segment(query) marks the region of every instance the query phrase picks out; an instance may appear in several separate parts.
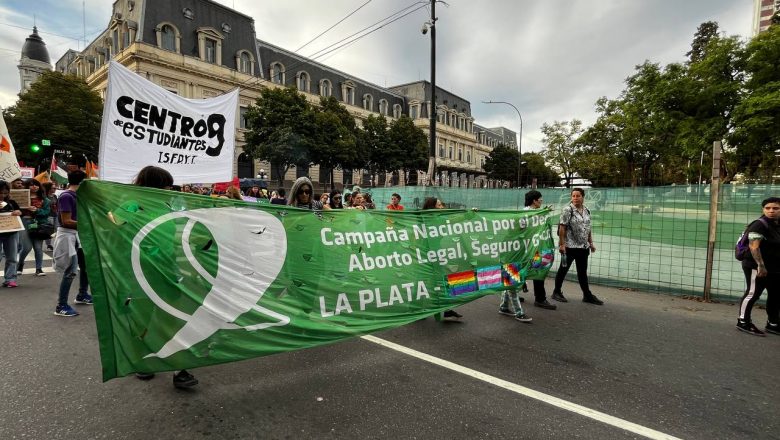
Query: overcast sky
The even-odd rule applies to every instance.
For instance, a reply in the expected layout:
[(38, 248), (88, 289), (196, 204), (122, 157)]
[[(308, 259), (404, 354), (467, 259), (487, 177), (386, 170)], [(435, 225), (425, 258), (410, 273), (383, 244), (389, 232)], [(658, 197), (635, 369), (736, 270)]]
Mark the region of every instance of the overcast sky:
[[(648, 60), (664, 64), (683, 61), (697, 26), (706, 20), (718, 21), (722, 33), (750, 38), (754, 0), (448, 0), (447, 5), (437, 3), (437, 85), (470, 101), (477, 124), (490, 127), (502, 125), (519, 132), (520, 121), (511, 106), (481, 104), (483, 100), (508, 101), (518, 107), (524, 121), (522, 151), (538, 151), (541, 147), (541, 124), (578, 118), (589, 124), (595, 120), (594, 103), (601, 96), (616, 97), (636, 65)], [(15, 103), (20, 86), (18, 68), (21, 48), (35, 21), (54, 63), (68, 48), (83, 49), (83, 34), (89, 42), (109, 23), (112, 0), (0, 0), (0, 107)], [(430, 11), (426, 6), (346, 47), (317, 60), (381, 87), (430, 78), (430, 34), (423, 36), (419, 29), (430, 16)], [(368, 0), (288, 0), (282, 1), (220, 0), (224, 4), (254, 18), (257, 38), (294, 51)], [(372, 0), (344, 22), (299, 52), (305, 57), (414, 3), (410, 0)]]

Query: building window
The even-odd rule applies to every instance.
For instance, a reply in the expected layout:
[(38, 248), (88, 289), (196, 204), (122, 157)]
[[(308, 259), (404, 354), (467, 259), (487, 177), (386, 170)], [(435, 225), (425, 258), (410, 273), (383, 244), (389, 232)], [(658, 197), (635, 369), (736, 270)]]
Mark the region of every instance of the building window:
[(216, 51), (217, 41), (210, 39), (205, 39), (204, 44), (204, 61), (214, 64), (216, 63)]
[(388, 116), (388, 113), (389, 105), (386, 99), (380, 99), (379, 104), (379, 113), (384, 116)]
[(393, 107), (393, 117), (397, 119), (401, 117), (402, 109), (401, 105), (397, 104), (394, 104)]
[(445, 147), (444, 143), (440, 142), (439, 143), (438, 145), (439, 157), (444, 158), (445, 156)]
[(271, 65), (270, 75), (272, 82), (278, 84), (285, 84), (285, 75), (284, 66), (280, 63), (276, 62)]
[(452, 145), (450, 145), (448, 151), (448, 157), (451, 161), (453, 159), (454, 155), (454, 149)]
[(345, 191), (347, 191), (346, 187), (353, 184), (353, 171), (350, 169), (344, 169), (342, 172), (342, 182), (345, 188)]
[(299, 72), (297, 75), (296, 85), (299, 91), (309, 93), (310, 89), (310, 82), (309, 75), (305, 72)]
[(248, 125), (247, 116), (248, 108), (246, 107), (240, 107), (239, 118), (239, 128), (242, 129), (249, 129)]
[(462, 147), (459, 147), (458, 150), (458, 161), (462, 161), (463, 159), (463, 151)]
[(471, 163), (471, 152), (469, 148), (466, 153), (466, 161), (467, 163)]
[(332, 86), (330, 81), (326, 79), (324, 79), (320, 81), (320, 95), (324, 97), (330, 97), (332, 94)]
[(162, 49), (177, 52), (176, 43), (176, 32), (172, 26), (168, 25), (163, 25), (160, 31), (160, 41)]
[(410, 118), (413, 120), (417, 119), (419, 115), (419, 104), (415, 104), (410, 106)]
[(326, 167), (320, 166), (319, 171), (319, 177), (318, 182), (324, 184), (329, 184), (330, 182), (330, 178), (332, 171), (332, 169)]
[(363, 106), (364, 110), (371, 111), (373, 111), (373, 97), (369, 94), (365, 94), (363, 97)]
[(199, 56), (201, 60), (218, 65), (222, 65), (222, 56), (221, 54), (223, 35), (215, 29), (210, 27), (202, 27), (197, 30)]
[(351, 105), (355, 105), (355, 85), (350, 80), (342, 84), (342, 99), (344, 103)]
[(252, 67), (253, 63), (250, 55), (246, 52), (242, 52), (239, 57), (239, 68), (238, 70), (242, 73), (248, 74), (252, 74)]
[(123, 49), (129, 47), (130, 43), (130, 34), (129, 30), (126, 26), (123, 30)]

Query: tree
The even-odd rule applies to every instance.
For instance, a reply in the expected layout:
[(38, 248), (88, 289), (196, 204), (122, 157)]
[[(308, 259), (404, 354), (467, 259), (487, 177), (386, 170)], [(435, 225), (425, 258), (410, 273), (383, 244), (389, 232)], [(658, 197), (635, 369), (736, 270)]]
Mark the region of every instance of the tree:
[(530, 153), (522, 153), (522, 161), (526, 164), (522, 164), (521, 173), (521, 185), (528, 183), (530, 183), (533, 178), (536, 178), (538, 183), (542, 185), (550, 185), (557, 186), (560, 180), (558, 174), (546, 164), (543, 156), (539, 153)]
[(372, 176), (376, 173), (391, 170), (399, 169), (401, 165), (397, 152), (391, 144), (389, 138), (387, 120), (382, 115), (378, 116), (370, 115), (363, 121), (363, 126), (359, 133), (358, 147), (361, 155), (364, 160), (363, 166)]
[(494, 147), (490, 153), (486, 158), (484, 168), (489, 178), (491, 179), (517, 182), (519, 160), (519, 154), (517, 150), (500, 143), (498, 146)]
[(745, 171), (749, 177), (754, 176), (761, 165), (771, 166), (774, 159), (775, 151), (780, 148), (780, 76), (780, 26), (775, 25), (758, 35), (748, 44), (744, 53), (746, 75), (748, 79), (745, 83), (744, 98), (735, 106), (733, 114), (733, 131), (729, 137), (729, 142), (736, 147), (738, 158), (738, 166)]
[(400, 167), (404, 172), (407, 179), (418, 171), (423, 171), (427, 170), (428, 162), (428, 139), (424, 132), (418, 127), (414, 125), (414, 123), (407, 115), (403, 115), (398, 119), (394, 120), (390, 125), (389, 132), (389, 144), (393, 146), (393, 150), (397, 150), (399, 154)]
[[(310, 157), (312, 162), (320, 165), (320, 173), (328, 172), (331, 188), (334, 188), (333, 170), (340, 166), (344, 167), (356, 163), (358, 154), (356, 146), (356, 137), (354, 120), (350, 118), (352, 127), (345, 126), (338, 110), (334, 111), (329, 105), (315, 111), (315, 121), (317, 129), (317, 139), (312, 146)], [(341, 105), (337, 106), (343, 109)]]
[(289, 169), (295, 166), (307, 166), (312, 163), (311, 152), (318, 141), (317, 122), (314, 110), (305, 97), (292, 87), (286, 88), (263, 88), (255, 106), (250, 106), (246, 117), (250, 128), (246, 134), (244, 152), (254, 158), (269, 161), (279, 179), (279, 185), (283, 184), (283, 177)]
[[(14, 142), (18, 159), (29, 164), (36, 164), (45, 159), (51, 158), (54, 149), (69, 149), (75, 154), (84, 154), (92, 161), (97, 161), (103, 108), (102, 100), (97, 92), (91, 90), (84, 80), (73, 75), (64, 75), (59, 72), (44, 72), (26, 93), (21, 94), (16, 104), (3, 112), (12, 141)], [(28, 147), (33, 144), (39, 145), (42, 149), (37, 153), (32, 152)], [(50, 148), (41, 145), (41, 139), (48, 139), (53, 144)]]
[(708, 21), (699, 25), (695, 34), (691, 46), (691, 50), (685, 54), (689, 59), (690, 62), (696, 62), (701, 60), (704, 56), (705, 51), (710, 41), (718, 36), (719, 27), (717, 22)]
[(555, 169), (562, 173), (566, 182), (566, 187), (570, 186), (572, 178), (575, 172), (575, 168), (573, 160), (575, 153), (579, 150), (581, 145), (577, 142), (579, 137), (584, 131), (580, 120), (574, 119), (571, 122), (567, 121), (556, 121), (551, 125), (544, 123), (541, 128), (542, 132), (545, 136), (542, 141), (545, 146), (543, 153), (545, 160)]

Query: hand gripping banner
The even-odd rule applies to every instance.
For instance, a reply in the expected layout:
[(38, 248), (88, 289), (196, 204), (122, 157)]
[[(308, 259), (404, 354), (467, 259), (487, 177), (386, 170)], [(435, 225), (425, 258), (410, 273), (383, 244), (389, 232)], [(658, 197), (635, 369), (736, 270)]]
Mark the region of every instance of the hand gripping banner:
[(316, 212), (275, 205), (264, 205), (92, 180), (83, 182), (78, 192), (79, 233), (86, 256), (88, 277), (93, 291), (104, 381), (137, 372), (155, 372), (217, 364), (312, 347), (407, 324), (508, 288), (515, 288), (526, 279), (543, 279), (551, 267), (554, 255), (549, 210), (512, 211), (438, 210), (416, 211), (374, 211), (340, 210)]

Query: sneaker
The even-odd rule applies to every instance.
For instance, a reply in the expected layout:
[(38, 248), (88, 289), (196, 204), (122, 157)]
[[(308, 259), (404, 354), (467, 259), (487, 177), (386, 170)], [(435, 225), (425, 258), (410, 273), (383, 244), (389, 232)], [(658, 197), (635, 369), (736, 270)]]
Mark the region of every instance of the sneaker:
[(515, 316), (515, 319), (521, 322), (528, 323), (532, 322), (532, 318), (527, 315), (524, 313), (520, 313)]
[(190, 388), (198, 384), (198, 380), (191, 374), (185, 370), (182, 370), (173, 376), (173, 381), (174, 387), (182, 389)]
[(595, 305), (599, 305), (599, 306), (604, 304), (604, 302), (600, 300), (594, 295), (591, 294), (591, 295), (584, 297), (582, 301), (585, 303), (587, 303)]
[(751, 322), (744, 322), (738, 321), (736, 328), (741, 331), (757, 336), (765, 336), (765, 333), (760, 330)]
[(41, 277), (47, 275), (41, 269), (37, 269), (35, 273), (35, 276)]
[(520, 303), (523, 303), (525, 301), (524, 298), (518, 295), (518, 299)]
[(54, 314), (57, 316), (68, 317), (72, 317), (77, 316), (80, 314), (79, 313), (75, 311), (72, 307), (66, 304), (61, 306), (59, 304), (56, 308)]
[(511, 310), (508, 308), (504, 307), (500, 307), (499, 309), (499, 313), (504, 315), (513, 316), (516, 314)]
[(17, 281), (7, 281), (3, 283), (3, 287), (10, 288), (14, 288), (18, 287), (18, 284), (15, 282)]
[(524, 282), (522, 285), (522, 292), (524, 293), (528, 293), (529, 291), (527, 284), (527, 283)]
[(548, 301), (545, 298), (545, 300), (541, 302), (537, 301), (534, 302), (534, 305), (541, 308), (551, 310), (556, 310), (557, 306), (552, 304)]
[(562, 292), (558, 292), (560, 293), (553, 293), (550, 298), (556, 301), (565, 303), (569, 301), (563, 296)]
[(91, 295), (87, 294), (83, 294), (76, 297), (75, 301), (73, 301), (77, 304), (93, 305), (93, 300)]
[(443, 316), (445, 318), (450, 318), (448, 317), (456, 318), (460, 318), (464, 315), (462, 315), (453, 310), (446, 310), (448, 311), (444, 311)]
[(780, 324), (767, 322), (767, 323), (765, 327), (765, 331), (768, 333), (777, 334), (775, 335), (780, 335)]
[(155, 377), (155, 373), (148, 373), (136, 372), (135, 375), (137, 379), (146, 381), (151, 379)]

